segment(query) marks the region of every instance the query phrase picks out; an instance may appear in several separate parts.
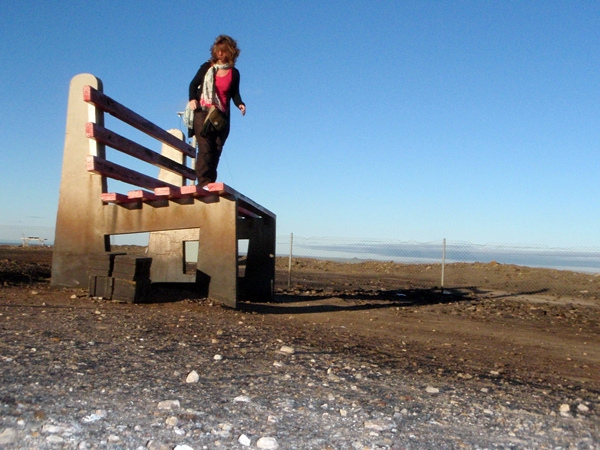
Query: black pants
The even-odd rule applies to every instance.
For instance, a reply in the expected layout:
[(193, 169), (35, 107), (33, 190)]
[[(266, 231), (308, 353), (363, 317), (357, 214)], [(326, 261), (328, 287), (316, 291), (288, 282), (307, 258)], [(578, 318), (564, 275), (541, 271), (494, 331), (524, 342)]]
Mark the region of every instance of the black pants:
[(220, 132), (216, 132), (207, 137), (203, 137), (200, 135), (207, 112), (200, 109), (195, 111), (194, 120), (194, 131), (198, 145), (198, 149), (195, 164), (195, 168), (197, 179), (197, 185), (202, 186), (216, 181), (217, 177), (217, 168), (224, 145), (229, 133), (229, 122)]

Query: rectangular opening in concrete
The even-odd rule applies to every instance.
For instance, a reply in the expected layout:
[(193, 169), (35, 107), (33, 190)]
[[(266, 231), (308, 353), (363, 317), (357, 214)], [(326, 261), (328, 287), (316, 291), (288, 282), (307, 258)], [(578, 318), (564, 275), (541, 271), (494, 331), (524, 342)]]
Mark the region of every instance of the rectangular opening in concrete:
[(195, 274), (196, 270), (196, 266), (198, 258), (198, 248), (199, 244), (198, 241), (183, 241), (183, 255), (184, 273), (190, 275)]

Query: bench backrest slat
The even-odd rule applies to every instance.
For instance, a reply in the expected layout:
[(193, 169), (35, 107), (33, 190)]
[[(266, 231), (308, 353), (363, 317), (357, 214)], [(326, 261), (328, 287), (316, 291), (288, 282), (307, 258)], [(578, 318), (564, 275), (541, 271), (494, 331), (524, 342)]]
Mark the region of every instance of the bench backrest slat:
[(146, 175), (119, 165), (101, 158), (89, 155), (86, 162), (88, 171), (96, 173), (106, 177), (121, 181), (133, 185), (148, 189), (154, 189), (167, 186), (176, 188), (177, 186), (156, 179)]
[(180, 151), (184, 154), (195, 159), (195, 149), (184, 141), (178, 139), (169, 133), (128, 108), (90, 86), (85, 86), (83, 91), (84, 101), (94, 104), (98, 108), (108, 113), (139, 130), (153, 137), (159, 141), (172, 147)]
[(86, 133), (87, 137), (92, 138), (99, 142), (145, 162), (161, 167), (188, 179), (192, 180), (196, 179), (195, 171), (188, 167), (149, 149), (131, 140), (101, 126), (90, 122), (86, 124)]

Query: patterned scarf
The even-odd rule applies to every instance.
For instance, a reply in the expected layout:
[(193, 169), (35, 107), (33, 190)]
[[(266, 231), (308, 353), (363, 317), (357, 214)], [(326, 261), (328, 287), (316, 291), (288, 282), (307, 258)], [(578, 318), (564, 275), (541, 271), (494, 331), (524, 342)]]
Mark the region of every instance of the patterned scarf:
[(221, 102), (216, 93), (215, 85), (215, 81), (214, 79), (217, 71), (221, 69), (227, 69), (231, 67), (231, 64), (224, 64), (222, 65), (213, 65), (207, 72), (204, 78), (200, 100), (200, 104), (203, 110), (208, 110), (211, 106), (215, 106), (221, 111), (225, 112), (224, 106)]

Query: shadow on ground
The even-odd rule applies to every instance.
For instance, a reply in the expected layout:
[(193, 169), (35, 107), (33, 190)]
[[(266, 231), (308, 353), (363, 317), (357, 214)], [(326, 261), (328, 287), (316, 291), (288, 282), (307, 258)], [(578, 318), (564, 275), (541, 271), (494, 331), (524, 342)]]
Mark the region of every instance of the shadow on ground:
[(305, 295), (300, 294), (282, 293), (277, 294), (274, 301), (266, 303), (245, 301), (238, 304), (241, 311), (269, 314), (303, 314), (348, 311), (356, 311), (389, 308), (420, 306), (435, 304), (460, 302), (468, 299), (463, 292), (456, 290), (422, 289), (408, 289), (403, 291), (394, 290), (352, 293)]

